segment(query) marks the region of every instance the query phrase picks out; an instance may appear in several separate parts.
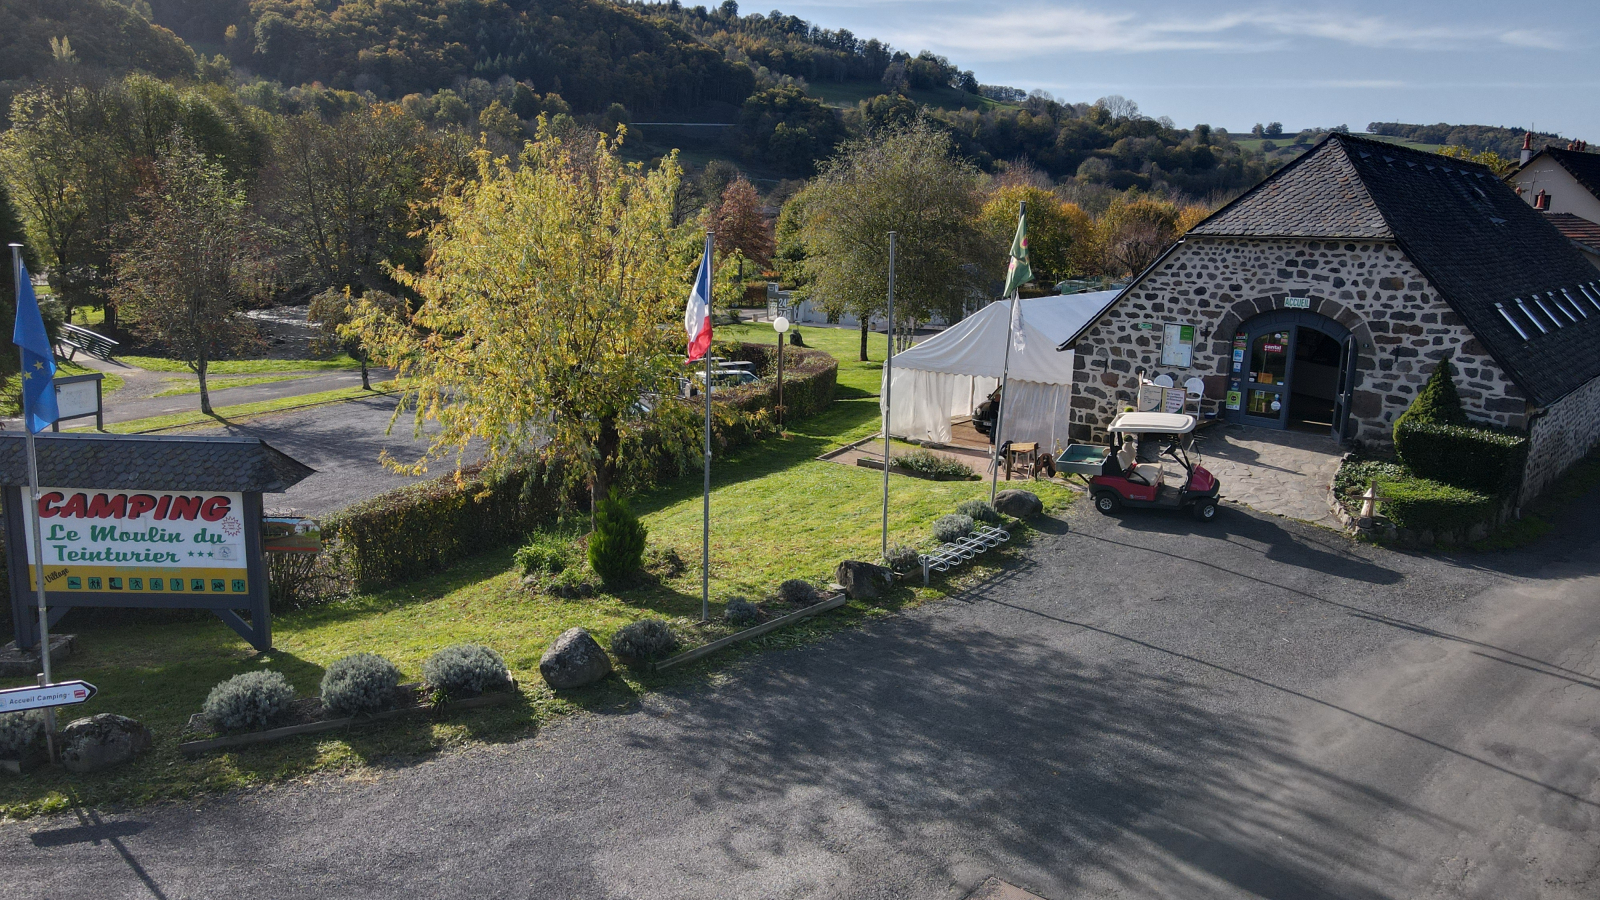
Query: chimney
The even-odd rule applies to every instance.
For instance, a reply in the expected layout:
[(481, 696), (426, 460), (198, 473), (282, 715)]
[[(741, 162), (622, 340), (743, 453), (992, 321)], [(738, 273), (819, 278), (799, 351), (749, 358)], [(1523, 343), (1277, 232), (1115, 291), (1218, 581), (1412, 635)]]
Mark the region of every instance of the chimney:
[(1520, 161), (1519, 165), (1526, 166), (1531, 159), (1533, 153), (1532, 148), (1532, 142), (1533, 136), (1531, 132), (1526, 132), (1523, 145), (1520, 156)]
[(1545, 190), (1541, 189), (1535, 195), (1533, 203), (1533, 207), (1537, 210), (1548, 211), (1549, 207), (1550, 196)]

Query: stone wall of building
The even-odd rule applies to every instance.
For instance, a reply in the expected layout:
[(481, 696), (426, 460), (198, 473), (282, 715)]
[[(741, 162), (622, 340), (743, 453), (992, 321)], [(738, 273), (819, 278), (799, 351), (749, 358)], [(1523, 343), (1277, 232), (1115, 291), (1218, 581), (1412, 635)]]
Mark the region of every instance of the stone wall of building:
[[(1179, 383), (1194, 375), (1206, 377), (1214, 395), (1230, 373), (1232, 342), (1237, 328), (1254, 315), (1285, 308), (1287, 298), (1305, 301), (1297, 308), (1331, 318), (1352, 332), (1358, 344), (1357, 378), (1352, 399), (1350, 437), (1376, 445), (1391, 442), (1390, 429), (1447, 351), (1454, 353), (1458, 389), (1470, 417), (1513, 428), (1525, 425), (1526, 401), (1482, 346), (1397, 246), (1385, 242), (1192, 237), (1181, 243), (1077, 342), (1071, 421), (1074, 440), (1100, 439), (1116, 411), (1135, 403), (1140, 368), (1150, 377), (1169, 371)], [(1199, 327), (1191, 367), (1173, 370), (1159, 365), (1163, 323), (1192, 323)]]
[(1546, 491), (1572, 466), (1600, 444), (1600, 378), (1596, 378), (1550, 406), (1546, 413), (1534, 419), (1530, 435), (1530, 450), (1525, 469), (1521, 501), (1524, 506)]

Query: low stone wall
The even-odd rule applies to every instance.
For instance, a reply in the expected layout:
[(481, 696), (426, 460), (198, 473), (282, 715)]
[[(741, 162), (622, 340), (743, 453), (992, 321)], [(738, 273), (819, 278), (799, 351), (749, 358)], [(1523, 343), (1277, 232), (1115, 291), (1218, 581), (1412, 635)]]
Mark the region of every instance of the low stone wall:
[(1531, 433), (1530, 449), (1524, 472), (1519, 504), (1526, 506), (1542, 494), (1575, 464), (1600, 444), (1600, 378), (1596, 378), (1550, 406), (1545, 414), (1535, 420)]

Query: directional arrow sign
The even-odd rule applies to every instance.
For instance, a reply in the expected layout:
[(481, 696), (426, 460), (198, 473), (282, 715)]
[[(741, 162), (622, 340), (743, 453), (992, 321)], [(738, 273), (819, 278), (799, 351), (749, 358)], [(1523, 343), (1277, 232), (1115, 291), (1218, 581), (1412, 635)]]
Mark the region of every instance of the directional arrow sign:
[(69, 681), (41, 687), (29, 687), (0, 690), (0, 713), (21, 711), (40, 708), (79, 704), (91, 699), (97, 692), (97, 688), (92, 684), (82, 681)]

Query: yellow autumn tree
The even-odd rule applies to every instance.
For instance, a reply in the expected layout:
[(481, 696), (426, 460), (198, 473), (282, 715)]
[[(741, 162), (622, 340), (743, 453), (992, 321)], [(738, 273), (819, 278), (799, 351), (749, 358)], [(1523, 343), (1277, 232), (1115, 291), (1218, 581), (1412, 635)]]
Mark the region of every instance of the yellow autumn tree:
[(620, 139), (583, 131), (552, 132), (541, 117), (537, 138), (525, 146), (517, 165), (479, 150), (477, 176), (456, 195), (438, 200), (437, 221), (428, 238), (428, 262), (423, 273), (399, 272), (398, 279), (422, 298), (409, 318), (363, 306), (351, 326), (381, 363), (396, 368), (405, 390), (398, 416), (409, 410), (420, 435), (425, 421), (438, 421), (425, 455), (407, 469), (421, 472), (430, 460), (463, 453), (471, 441), (481, 441), (490, 461), (535, 446), (562, 457), (569, 475), (584, 478), (602, 498), (615, 481), (623, 429), (644, 394), (668, 388), (680, 366), (685, 337), (680, 323), (687, 288), (671, 214), (681, 172), (674, 154), (649, 170), (619, 158)]
[(1079, 263), (1086, 242), (1092, 241), (1092, 220), (1079, 206), (1063, 201), (1048, 189), (1030, 184), (1009, 184), (996, 189), (985, 200), (980, 216), (982, 228), (987, 239), (999, 248), (993, 252), (994, 259), (1003, 261), (1014, 236), (1020, 204), (1026, 201), (1028, 212), (1029, 261), (1038, 286), (1046, 290), (1060, 280), (1085, 274)]

